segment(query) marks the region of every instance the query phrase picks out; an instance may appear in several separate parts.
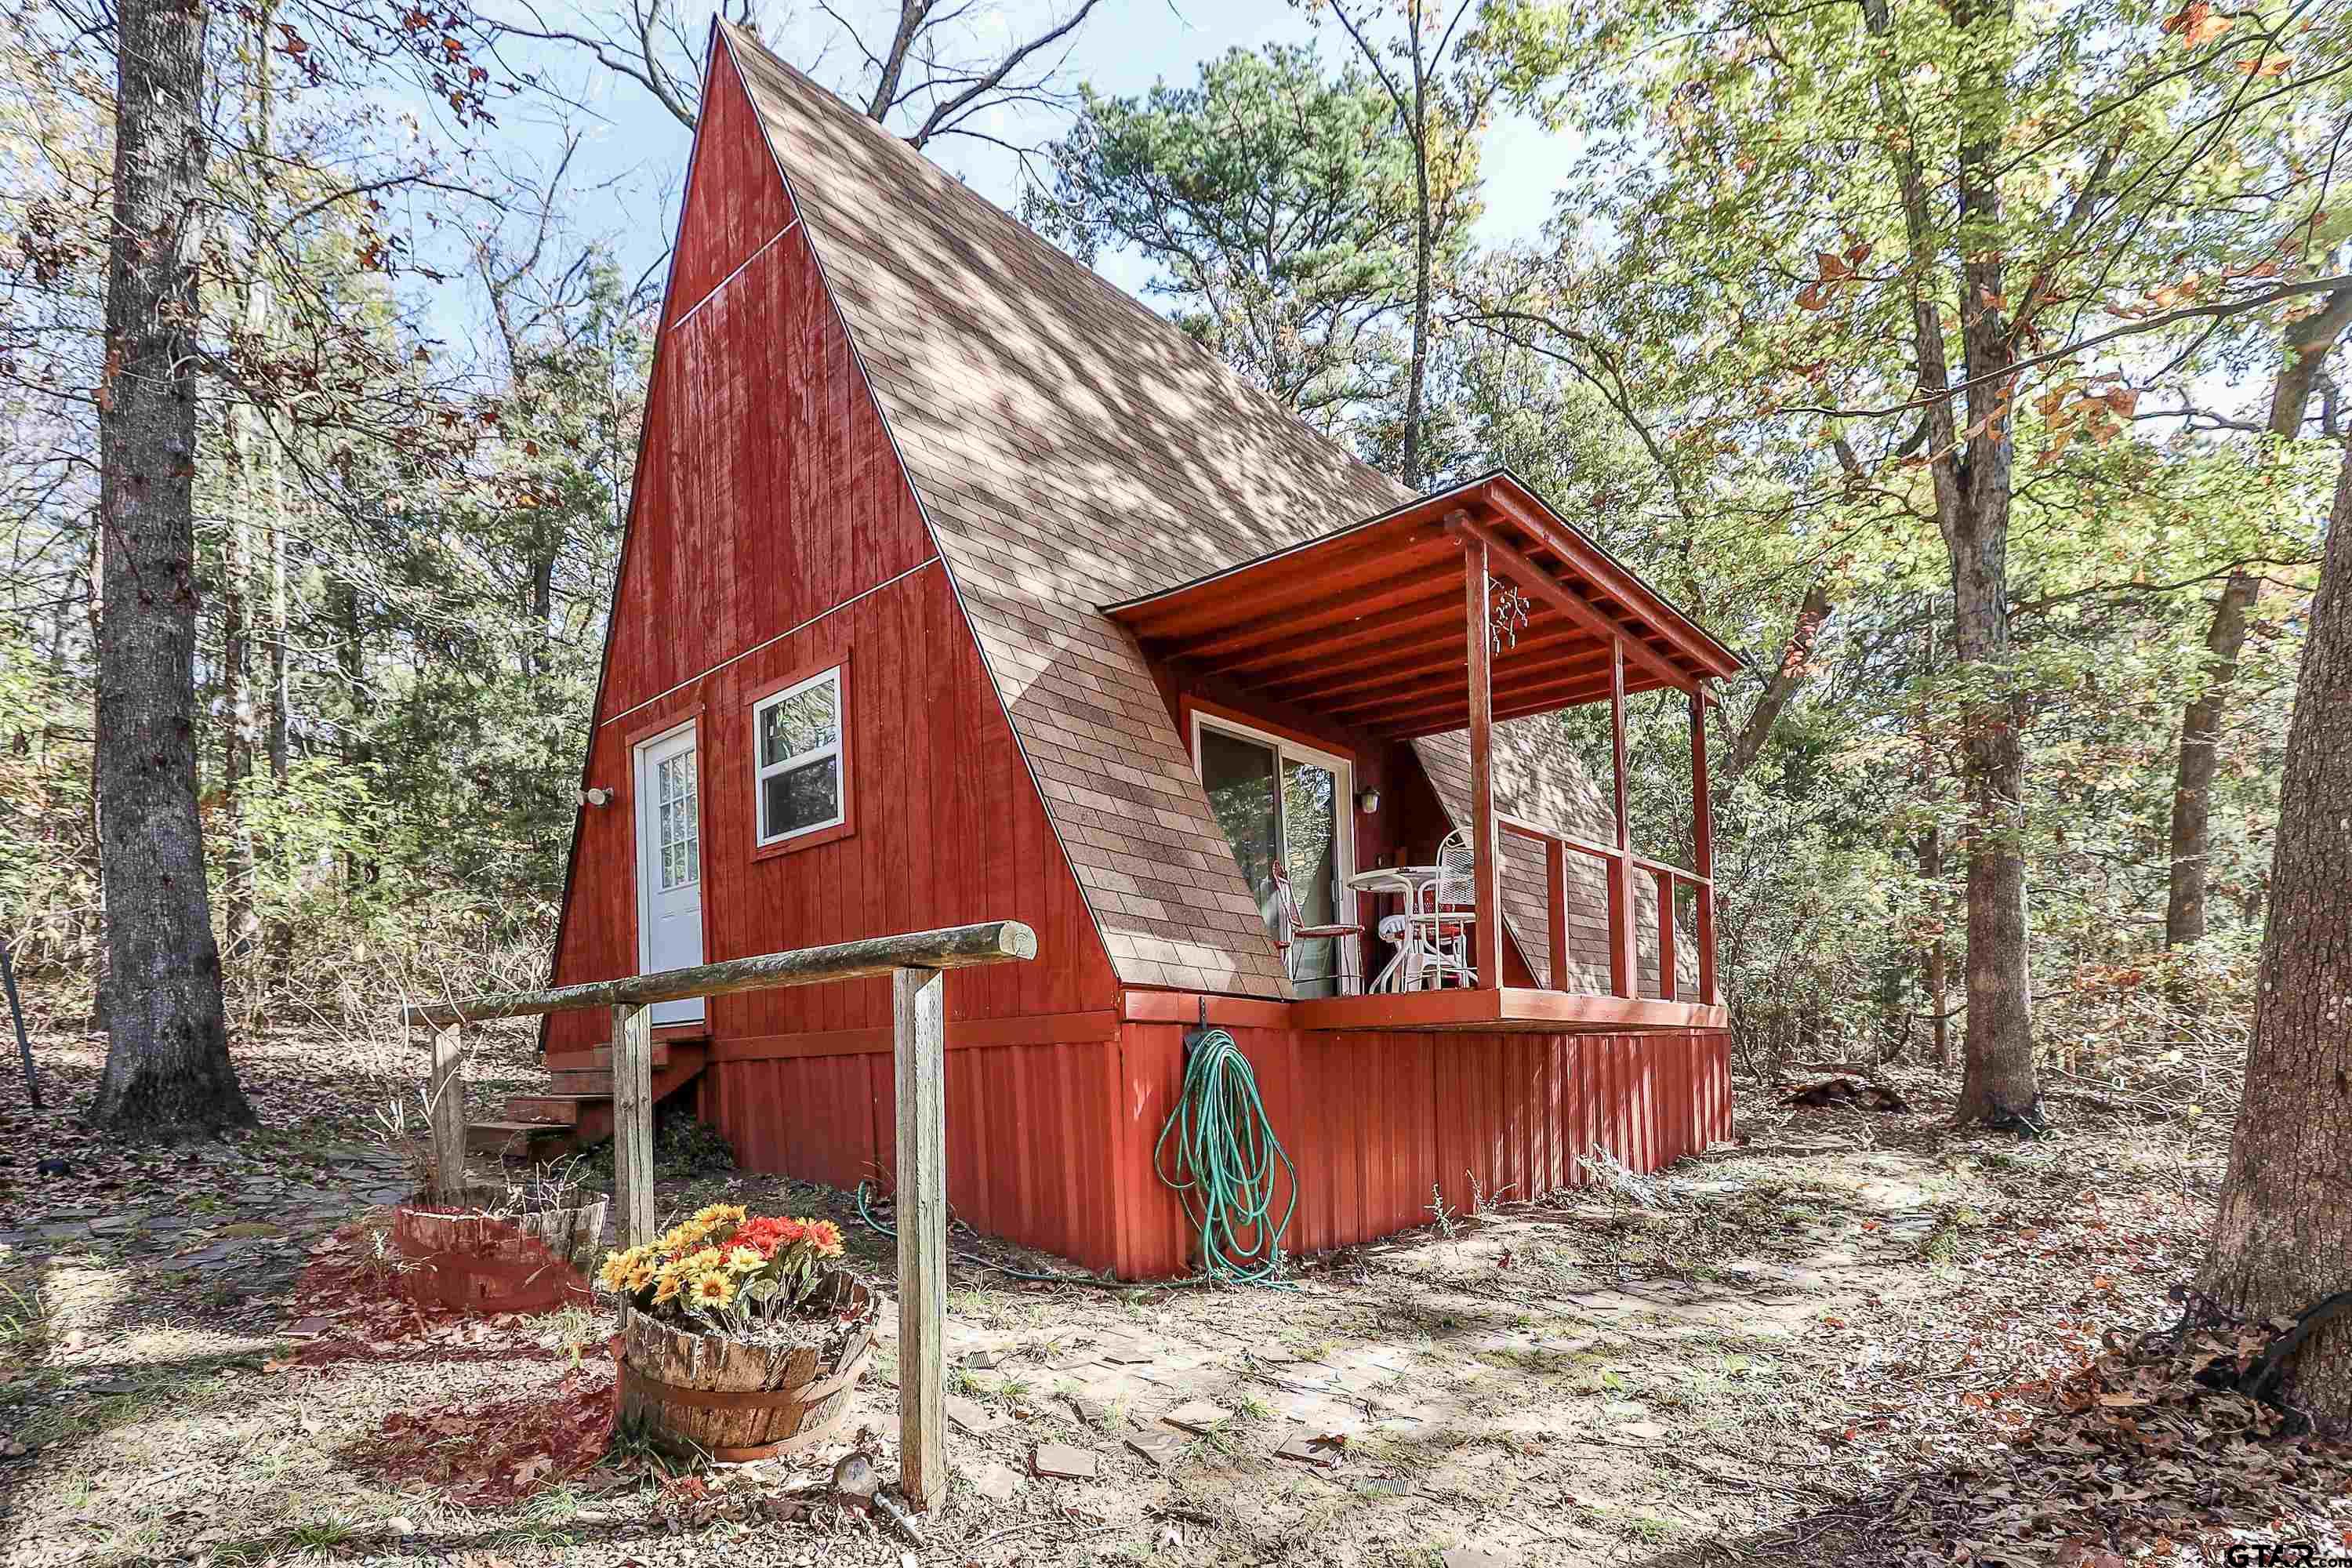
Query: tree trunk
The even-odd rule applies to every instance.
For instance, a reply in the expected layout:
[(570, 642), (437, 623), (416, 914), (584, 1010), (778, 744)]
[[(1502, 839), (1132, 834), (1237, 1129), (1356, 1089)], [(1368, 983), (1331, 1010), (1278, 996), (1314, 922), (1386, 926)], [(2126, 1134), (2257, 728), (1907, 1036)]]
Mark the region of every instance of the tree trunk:
[[(2014, 340), (2000, 302), (2005, 297), (2000, 159), (2010, 117), (2005, 69), (2008, 48), (1987, 46), (1973, 53), (1960, 88), (1964, 111), (1958, 181), (1961, 323), (1969, 424), (1936, 467), (1953, 470), (1937, 487), (1938, 520), (1949, 554), (1955, 590), (1955, 651), (1958, 663), (2005, 686), (2011, 677), (2011, 625), (2006, 592), (2006, 549), (2011, 498)], [(1970, 702), (1962, 746), (1973, 816), (1967, 847), (1968, 1010), (1957, 1123), (2038, 1126), (2042, 1110), (2032, 1032), (2024, 847), (2023, 703), (2002, 692)], [(1955, 24), (1967, 30), (2010, 28), (2008, 5), (1954, 11)]]
[(224, 888), (227, 940), (226, 962), (235, 963), (253, 951), (258, 922), (255, 910), (256, 855), (248, 795), (260, 741), (252, 691), (251, 622), (247, 590), (251, 574), (251, 506), (254, 497), (247, 411), (240, 408), (230, 413), (232, 439), (239, 458), (222, 557), (221, 590), (223, 715), (225, 721), (222, 752), (224, 815), (229, 833)]
[[(2166, 947), (2189, 946), (2204, 938), (2210, 847), (2210, 788), (2218, 763), (2218, 733), (2261, 583), (2257, 574), (2232, 572), (2217, 603), (2207, 637), (2206, 686), (2184, 710), (2179, 745), (2169, 838), (2169, 882), (2166, 924)], [(2273, 387), (2266, 427), (2271, 437), (2285, 442), (2298, 437), (2326, 358), (2352, 320), (2352, 288), (2330, 292), (2318, 310), (2294, 321), (2284, 331), (2282, 363)]]
[(1722, 770), (1727, 782), (1741, 777), (1760, 754), (1780, 713), (1806, 676), (1813, 648), (1832, 608), (1824, 573), (1809, 584), (1782, 658), (1767, 684), (1765, 691), (1734, 739)]
[(1416, 57), (1412, 110), (1417, 207), (1416, 228), (1416, 281), (1402, 446), (1402, 482), (1410, 489), (1420, 489), (1424, 480), (1422, 431), (1433, 264), (1433, 215), (1429, 184), (1425, 76)]
[[(2352, 445), (2347, 445), (2336, 489), (2320, 586), (2315, 600), (2289, 735), (2244, 1095), (2200, 1289), (2214, 1301), (2248, 1318), (2300, 1314), (2320, 1299), (2352, 1287), (2352, 1194), (2343, 1179), (2352, 1162)], [(2339, 1436), (2352, 1427), (2352, 1323), (2338, 1320), (2306, 1341), (2290, 1367), (2291, 1397)]]
[(100, 526), (108, 533), (100, 656), (98, 760), (101, 805), (100, 868), (108, 912), (110, 1048), (89, 1120), (97, 1125), (154, 1137), (253, 1122), (226, 1051), (219, 952), (210, 925), (197, 794), (194, 662), (198, 609), (192, 511), (195, 440), (194, 326), (200, 318), (195, 268), (209, 135), (202, 116), (206, 8), (150, 0), (124, 0), (119, 6), (117, 128), (105, 305), (106, 371), (100, 393)]
[[(91, 719), (93, 742), (87, 810), (91, 863), (101, 868), (96, 889), (96, 959), (89, 1027), (92, 1033), (107, 1033), (110, 1027), (108, 992), (111, 965), (108, 951), (108, 922), (103, 869), (102, 795), (96, 742), (103, 729), (97, 691), (93, 689)], [(102, 647), (105, 559), (105, 531), (102, 525), (92, 532), (87, 605), (92, 647)]]
[[(1931, 1003), (1931, 1047), (1935, 1065), (1942, 1068), (1949, 1066), (1948, 956), (1947, 945), (1941, 933), (1930, 939), (1924, 959), (1925, 984)], [(1932, 825), (1922, 833), (1917, 848), (1921, 879), (1931, 888), (1940, 888), (1944, 872), (1940, 827)], [(1943, 916), (1942, 898), (1935, 894), (1938, 921)]]

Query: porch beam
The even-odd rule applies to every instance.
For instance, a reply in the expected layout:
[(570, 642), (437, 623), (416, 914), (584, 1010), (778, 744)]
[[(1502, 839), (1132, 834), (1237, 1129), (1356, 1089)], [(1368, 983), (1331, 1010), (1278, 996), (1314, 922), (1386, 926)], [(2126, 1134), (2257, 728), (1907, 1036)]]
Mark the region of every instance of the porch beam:
[(1628, 808), (1624, 641), (1620, 637), (1612, 643), (1611, 712), (1613, 803), (1616, 821), (1616, 855), (1611, 868), (1611, 939), (1612, 994), (1622, 999), (1637, 999), (1639, 984), (1634, 868)]
[(1297, 597), (1303, 580), (1319, 590), (1362, 589), (1442, 567), (1450, 557), (1449, 540), (1438, 526), (1423, 526), (1391, 539), (1376, 553), (1325, 552), (1332, 558), (1310, 572), (1303, 564), (1268, 563), (1233, 574), (1211, 594), (1189, 594), (1164, 606), (1127, 612), (1129, 626), (1144, 640), (1184, 641), (1270, 616), (1279, 617)]
[[(1506, 485), (1490, 481), (1481, 491), (1486, 505), (1512, 521), (1570, 570), (1598, 584), (1606, 582), (1614, 584), (1607, 596), (1654, 632), (1674, 652), (1701, 667), (1700, 674), (1733, 675), (1738, 668), (1727, 651), (1715, 646), (1649, 586), (1607, 556), (1606, 552), (1527, 504)], [(1634, 639), (1642, 653), (1657, 657), (1643, 638)], [(1677, 683), (1688, 689), (1691, 683), (1687, 676)]]
[(1321, 641), (1328, 641), (1328, 628), (1364, 621), (1385, 626), (1390, 616), (1404, 606), (1417, 605), (1435, 596), (1426, 577), (1415, 576), (1381, 585), (1365, 586), (1324, 595), (1285, 609), (1282, 615), (1240, 624), (1198, 637), (1146, 638), (1143, 645), (1157, 657), (1179, 657), (1220, 666), (1233, 662), (1237, 656), (1269, 644), (1284, 643), (1310, 631), (1321, 631)]
[(1694, 868), (1700, 880), (1696, 892), (1696, 928), (1699, 1003), (1710, 1006), (1717, 1001), (1712, 841), (1712, 811), (1706, 752), (1706, 704), (1697, 691), (1690, 699), (1691, 760), (1694, 815), (1693, 836)]
[(1519, 584), (1579, 622), (1597, 637), (1614, 641), (1664, 683), (1687, 691), (1696, 688), (1697, 677), (1667, 659), (1638, 637), (1629, 637), (1622, 624), (1607, 616), (1567, 588), (1504, 539), (1491, 527), (1459, 512), (1449, 518), (1447, 527), (1476, 536), (1487, 546), (1491, 561)]
[(1491, 760), (1493, 717), (1491, 619), (1488, 549), (1484, 541), (1465, 538), (1463, 544), (1471, 776), (1472, 839), (1475, 859), (1475, 880), (1473, 946), (1479, 990), (1498, 991), (1501, 982), (1499, 860)]
[[(1257, 688), (1269, 695), (1330, 707), (1342, 696), (1362, 702), (1398, 690), (1428, 692), (1429, 668), (1398, 669), (1392, 663), (1387, 668), (1361, 668), (1339, 679), (1320, 679), (1328, 673), (1318, 666), (1300, 676)], [(1580, 631), (1538, 639), (1523, 637), (1512, 651), (1513, 671), (1523, 683), (1574, 679), (1585, 685), (1605, 671), (1609, 655)], [(1538, 657), (1566, 648), (1586, 650), (1580, 656), (1535, 665)]]

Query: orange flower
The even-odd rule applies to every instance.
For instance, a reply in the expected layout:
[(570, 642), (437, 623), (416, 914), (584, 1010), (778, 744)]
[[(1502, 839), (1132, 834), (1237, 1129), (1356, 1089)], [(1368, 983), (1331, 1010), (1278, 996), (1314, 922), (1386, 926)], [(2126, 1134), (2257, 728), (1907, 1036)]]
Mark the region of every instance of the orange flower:
[(818, 1256), (825, 1258), (840, 1257), (845, 1249), (839, 1227), (828, 1220), (816, 1220), (807, 1223), (806, 1235)]

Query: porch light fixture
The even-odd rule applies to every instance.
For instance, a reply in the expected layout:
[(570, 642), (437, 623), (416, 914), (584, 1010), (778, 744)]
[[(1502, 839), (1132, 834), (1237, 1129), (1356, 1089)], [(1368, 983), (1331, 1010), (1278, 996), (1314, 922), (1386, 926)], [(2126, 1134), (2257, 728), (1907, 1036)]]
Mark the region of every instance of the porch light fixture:
[(1376, 815), (1379, 809), (1381, 798), (1379, 791), (1375, 788), (1366, 788), (1359, 793), (1357, 803), (1360, 811), (1365, 815)]
[(613, 791), (599, 787), (590, 787), (580, 791), (580, 803), (585, 807), (601, 807), (610, 804), (613, 798)]

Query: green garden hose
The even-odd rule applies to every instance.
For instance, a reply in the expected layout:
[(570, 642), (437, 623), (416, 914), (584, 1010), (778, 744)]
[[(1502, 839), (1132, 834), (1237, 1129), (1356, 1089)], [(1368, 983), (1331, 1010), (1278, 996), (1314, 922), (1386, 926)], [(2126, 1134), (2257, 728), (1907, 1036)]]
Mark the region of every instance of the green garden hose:
[[(1210, 1278), (1246, 1284), (1272, 1284), (1284, 1268), (1281, 1241), (1296, 1206), (1297, 1171), (1269, 1124), (1250, 1063), (1231, 1035), (1219, 1027), (1188, 1033), (1183, 1086), (1155, 1150), (1155, 1166), (1162, 1181), (1178, 1194), (1198, 1233), (1201, 1267)], [(1277, 1162), (1291, 1176), (1280, 1221), (1272, 1217)]]

